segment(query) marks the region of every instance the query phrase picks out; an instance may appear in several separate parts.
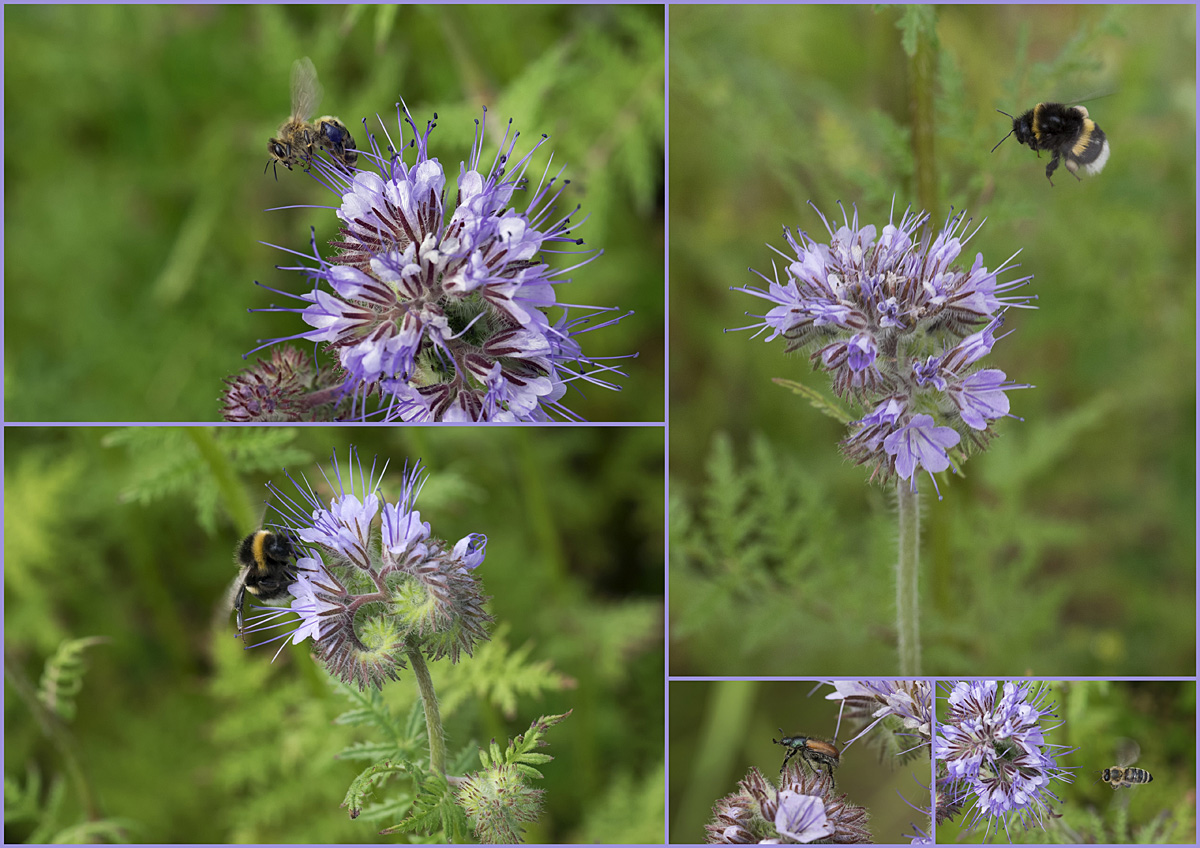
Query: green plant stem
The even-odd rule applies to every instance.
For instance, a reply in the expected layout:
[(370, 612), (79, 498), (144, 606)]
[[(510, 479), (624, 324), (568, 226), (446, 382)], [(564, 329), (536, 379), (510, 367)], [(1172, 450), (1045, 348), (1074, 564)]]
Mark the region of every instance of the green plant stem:
[(258, 526), (259, 518), (226, 450), (219, 444), (215, 433), (211, 428), (185, 427), (182, 431), (191, 442), (217, 485), (221, 503), (235, 526), (244, 532)]
[(917, 29), (915, 50), (909, 61), (909, 89), (912, 126), (912, 138), (917, 196), (923, 208), (933, 215), (939, 206), (936, 167), (935, 140), (937, 131), (934, 106), (935, 49), (933, 23), (934, 19), (932, 15), (928, 27), (922, 26)]
[(897, 566), (897, 624), (900, 673), (905, 676), (916, 676), (920, 674), (920, 646), (918, 608), (918, 590), (919, 540), (920, 523), (918, 494), (911, 490), (911, 483), (898, 478), (897, 483), (899, 530), (899, 546)]
[(74, 742), (64, 722), (58, 715), (47, 709), (38, 697), (33, 685), (20, 671), (16, 660), (6, 654), (4, 674), (7, 681), (13, 684), (14, 691), (31, 712), (45, 735), (49, 738), (61, 757), (62, 763), (75, 790), (87, 821), (98, 821), (101, 815), (91, 783), (86, 776), (76, 752)]
[(446, 767), (446, 752), (443, 729), (436, 695), (426, 662), (418, 647), (411, 647), (406, 650), (411, 668), (418, 682), (425, 714), (430, 754), (431, 768), (437, 773), (445, 775)]

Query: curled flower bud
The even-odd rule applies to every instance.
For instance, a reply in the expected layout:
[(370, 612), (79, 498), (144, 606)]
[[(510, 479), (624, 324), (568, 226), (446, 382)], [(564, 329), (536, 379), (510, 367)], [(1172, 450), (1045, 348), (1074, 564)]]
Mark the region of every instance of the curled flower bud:
[(255, 422), (312, 421), (330, 416), (322, 414), (333, 409), (342, 396), (339, 380), (330, 371), (320, 372), (311, 357), (292, 347), (274, 348), (269, 359), (260, 361), (235, 376), (226, 378), (226, 389), (222, 398), (222, 416), (226, 421)]

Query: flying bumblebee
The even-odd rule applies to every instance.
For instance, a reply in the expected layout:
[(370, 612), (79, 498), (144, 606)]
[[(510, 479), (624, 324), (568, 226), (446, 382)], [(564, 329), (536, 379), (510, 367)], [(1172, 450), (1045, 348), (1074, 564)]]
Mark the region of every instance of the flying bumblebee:
[(358, 155), (355, 142), (345, 125), (335, 116), (323, 116), (314, 122), (310, 120), (321, 98), (322, 92), (314, 65), (308, 57), (294, 62), (291, 75), (291, 115), (278, 129), (278, 137), (269, 138), (268, 149), (271, 158), (267, 165), (282, 163), (290, 170), (294, 164), (310, 163), (318, 147), (328, 152), (336, 162), (350, 168), (355, 165)]
[(1011, 135), (1015, 134), (1018, 143), (1028, 146), (1040, 155), (1040, 150), (1052, 151), (1052, 158), (1046, 168), (1047, 179), (1053, 184), (1051, 177), (1061, 158), (1069, 172), (1079, 180), (1079, 169), (1089, 175), (1098, 174), (1107, 162), (1110, 150), (1106, 135), (1090, 117), (1084, 106), (1069, 106), (1058, 103), (1041, 103), (1017, 117), (997, 109), (1012, 120), (1012, 130), (992, 149), (992, 153)]
[(1118, 765), (1103, 770), (1101, 779), (1110, 785), (1114, 790), (1152, 782), (1153, 778), (1151, 774), (1144, 769), (1130, 767), (1137, 759), (1140, 753), (1140, 748), (1134, 740), (1123, 739), (1117, 749), (1117, 755)]
[(287, 536), (270, 530), (260, 529), (243, 538), (236, 551), (235, 557), (242, 570), (229, 589), (225, 607), (237, 612), (237, 633), (244, 638), (243, 619), (243, 605), (246, 593), (252, 594), (257, 601), (277, 604), (290, 597), (289, 586), (296, 580), (295, 549)]
[(816, 774), (821, 771), (820, 766), (824, 765), (832, 785), (834, 785), (833, 771), (840, 763), (840, 752), (832, 742), (804, 736), (786, 736), (780, 727), (781, 740), (772, 739), (773, 743), (782, 745), (789, 750), (779, 771), (782, 775), (789, 760), (798, 755)]

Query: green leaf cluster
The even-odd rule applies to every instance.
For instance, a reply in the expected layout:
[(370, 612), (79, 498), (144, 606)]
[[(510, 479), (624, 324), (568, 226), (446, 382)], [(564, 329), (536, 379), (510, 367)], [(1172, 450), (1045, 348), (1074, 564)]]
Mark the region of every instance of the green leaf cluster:
[(87, 669), (83, 654), (87, 648), (110, 641), (102, 637), (89, 637), (63, 642), (54, 656), (48, 659), (39, 684), (38, 699), (46, 709), (64, 722), (69, 722), (75, 717), (76, 699), (83, 686), (83, 676)]
[(54, 777), (49, 786), (43, 785), (43, 779), (35, 767), (30, 766), (23, 781), (6, 773), (4, 786), (5, 822), (6, 833), (21, 834), (26, 844), (126, 843), (138, 831), (137, 822), (127, 819), (102, 819), (64, 823), (64, 817), (70, 816), (66, 781), (60, 776)]
[(19, 668), (5, 668), (6, 690), (12, 689), (55, 749), (57, 758), (49, 784), (45, 784), (37, 761), (27, 761), (23, 780), (5, 764), (5, 836), (20, 834), (25, 842), (54, 844), (98, 841), (125, 842), (139, 827), (132, 819), (104, 817), (97, 789), (92, 783), (81, 760), (78, 746), (67, 726), (76, 715), (75, 699), (82, 688), (86, 668), (82, 654), (88, 648), (109, 640), (97, 636), (62, 642), (54, 655), (47, 660), (36, 692)]
[(729, 436), (719, 434), (706, 461), (707, 481), (699, 488), (673, 481), (670, 521), (673, 628), (672, 673), (734, 674), (746, 666), (764, 673), (846, 674), (895, 666), (887, 626), (865, 627), (862, 622), (886, 614), (892, 601), (889, 544), (892, 531), (890, 511), (880, 497), (876, 512), (851, 530), (839, 518), (839, 497), (828, 478), (813, 472), (761, 436), (752, 439), (745, 460)]
[(561, 715), (543, 716), (531, 724), (528, 731), (510, 740), (507, 748), (502, 750), (494, 739), (487, 749), (480, 748), (479, 756), (482, 767), (486, 770), (496, 764), (511, 765), (528, 778), (544, 779), (544, 775), (535, 767), (549, 762), (554, 758), (549, 755), (536, 753), (536, 749), (549, 745), (543, 737), (547, 730), (563, 721), (570, 715), (570, 711)]

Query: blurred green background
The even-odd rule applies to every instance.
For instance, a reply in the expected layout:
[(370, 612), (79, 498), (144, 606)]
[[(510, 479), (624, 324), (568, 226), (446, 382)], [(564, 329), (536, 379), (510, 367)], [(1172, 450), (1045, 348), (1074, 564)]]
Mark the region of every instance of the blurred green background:
[[(763, 283), (747, 267), (770, 274), (783, 225), (828, 238), (810, 200), (838, 227), (844, 209), (879, 228), (916, 201), (910, 122), (910, 68), (899, 23), (931, 27), (937, 207), (929, 210), (939, 228), (952, 207), (986, 223), (959, 256), (968, 268), (978, 252), (995, 269), (1019, 251), (1020, 268), (1003, 279), (1032, 274), (1038, 310), (1011, 310), (989, 365), (1034, 388), (1010, 393), (1014, 419), (1000, 420), (991, 450), (964, 464), (965, 479), (943, 474), (941, 503), (923, 474), (921, 616), (924, 674), (1191, 675), (1195, 668), (1195, 9), (1191, 6), (1004, 6), (872, 7), (822, 6), (680, 6), (670, 8), (671, 553), (672, 674), (879, 674), (896, 669), (893, 570), (895, 547), (894, 493), (873, 485), (836, 448), (846, 429), (771, 380), (785, 377), (827, 394), (830, 381), (803, 357), (784, 358), (781, 345), (722, 330), (747, 325), (770, 304), (729, 288)], [(1053, 188), (1043, 174), (1048, 159), (1010, 140), (991, 154), (1012, 123), (995, 109), (1018, 114), (1045, 100), (1074, 101), (1098, 94), (1088, 109), (1110, 139), (1112, 154), (1104, 173), (1078, 182), (1060, 167)]]
[[(605, 256), (571, 274), (576, 282), (560, 290), (561, 301), (636, 310), (625, 322), (582, 339), (590, 357), (641, 354), (625, 363), (621, 393), (591, 387), (570, 406), (587, 420), (663, 421), (663, 12), (661, 6), (29, 6), (5, 7), (5, 246), (5, 403), (9, 421), (218, 421), (222, 378), (246, 366), (241, 357), (262, 339), (292, 335), (308, 328), (294, 315), (247, 314), (281, 300), (253, 282), (295, 293), (307, 288), (303, 276), (274, 268), (296, 262), (285, 250), (308, 252), (310, 225), (322, 246), (335, 234), (334, 195), (299, 171), (263, 174), (267, 142), (290, 112), (289, 75), (294, 59), (311, 56), (325, 90), (320, 113), (340, 115), (365, 149), (361, 118), (381, 115), (395, 136), (395, 102), (403, 96), (419, 126), (440, 115), (430, 145), (453, 185), (485, 104), (490, 116), (484, 161), (490, 161), (509, 118), (523, 135), (521, 153), (543, 134), (571, 184), (558, 205), (563, 212), (580, 203), (578, 235)], [(529, 172), (540, 173), (548, 157), (539, 154)], [(548, 256), (549, 264), (563, 268), (568, 257)]]
[[(834, 739), (840, 702), (824, 699), (833, 690), (814, 681), (671, 681), (669, 686), (670, 739), (669, 838), (672, 843), (705, 841), (704, 826), (713, 820), (712, 808), (717, 801), (733, 793), (753, 765), (770, 781), (776, 781), (787, 750), (771, 741), (779, 737), (778, 727), (786, 734)], [(929, 817), (913, 811), (909, 803), (929, 809), (931, 772), (930, 749), (926, 746), (921, 755), (900, 764), (894, 756), (883, 757), (869, 742), (875, 729), (844, 752), (835, 774), (838, 794), (869, 811), (872, 840), (877, 843), (907, 843), (914, 823), (929, 833)], [(840, 748), (861, 730), (845, 718), (838, 736)]]
[[(271, 665), (272, 648), (243, 651), (218, 603), (237, 572), (231, 556), (237, 541), (262, 519), (268, 478), (290, 490), (281, 468), (325, 491), (320, 471), (335, 450), (344, 471), (348, 445), (356, 444), (366, 466), (373, 455), (392, 460), (382, 491), (394, 501), (405, 459), (422, 458), (431, 474), (417, 505), (436, 536), (452, 542), (473, 531), (488, 535), (487, 558), (477, 573), (496, 621), (488, 648), (500, 643), (565, 677), (563, 689), (530, 697), (527, 672), (510, 676), (517, 707), (507, 715), (494, 693), (470, 691), (472, 661), (430, 663), (452, 749), (523, 733), (538, 716), (575, 711), (547, 734), (543, 817), (527, 831), (529, 842), (660, 842), (663, 837), (663, 432), (661, 428), (134, 428), (8, 428), (5, 432), (5, 747), (6, 841), (24, 841), (54, 796), (51, 783), (68, 775), (63, 753), (41, 732), (20, 693), (20, 681), (35, 687), (45, 662), (65, 639), (104, 635), (110, 641), (88, 648), (77, 716), (68, 728), (69, 747), (95, 797), (99, 815), (130, 821), (132, 841), (201, 843), (372, 842), (386, 822), (351, 821), (340, 805), (351, 779), (364, 764), (332, 759), (360, 731), (329, 723), (350, 704), (325, 686), (304, 645), (286, 651)], [(43, 826), (64, 827), (81, 819), (77, 782), (65, 781), (61, 805)], [(403, 714), (418, 696), (410, 672), (384, 689), (386, 703)]]
[[(1018, 826), (996, 839), (994, 825), (992, 842), (1007, 841), (1038, 844), (1195, 844), (1196, 737), (1195, 732), (1196, 687), (1194, 681), (1069, 681), (1049, 683), (1051, 701), (1057, 704), (1056, 719), (1042, 721), (1044, 729), (1063, 724), (1046, 734), (1046, 742), (1078, 749), (1057, 759), (1060, 765), (1073, 769), (1071, 782), (1054, 781), (1050, 788), (1063, 802), (1055, 808), (1062, 818), (1047, 818), (1047, 827), (1024, 831)], [(1150, 772), (1154, 780), (1148, 784), (1115, 790), (1101, 780), (1103, 769), (1116, 766), (1117, 750), (1121, 739), (1132, 739), (1141, 749), (1135, 765)], [(961, 827), (964, 816), (938, 826), (938, 843), (982, 843), (984, 828), (966, 834)], [(944, 717), (945, 690), (939, 686), (937, 702), (939, 721)]]

